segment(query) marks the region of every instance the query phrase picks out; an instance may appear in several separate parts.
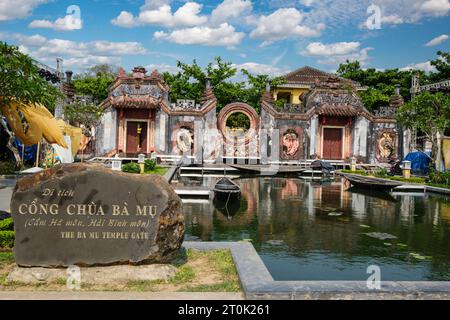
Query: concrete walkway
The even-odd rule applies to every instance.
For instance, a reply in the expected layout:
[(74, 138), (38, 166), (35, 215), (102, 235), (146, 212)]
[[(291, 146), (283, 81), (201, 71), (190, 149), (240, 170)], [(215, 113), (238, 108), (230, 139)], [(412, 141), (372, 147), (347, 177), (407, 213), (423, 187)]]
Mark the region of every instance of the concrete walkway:
[(241, 293), (189, 293), (179, 292), (169, 293), (161, 292), (47, 292), (43, 291), (37, 292), (13, 291), (9, 292), (3, 291), (0, 294), (0, 300), (243, 300), (245, 296)]
[(9, 212), (10, 210), (10, 203), (14, 187), (15, 187), (16, 181), (15, 179), (0, 179), (0, 211), (5, 211)]

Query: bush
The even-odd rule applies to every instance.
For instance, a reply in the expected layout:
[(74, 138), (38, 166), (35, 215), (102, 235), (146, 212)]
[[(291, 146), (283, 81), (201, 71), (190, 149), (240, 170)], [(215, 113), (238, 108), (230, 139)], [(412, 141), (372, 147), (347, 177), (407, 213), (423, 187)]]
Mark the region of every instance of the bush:
[(424, 178), (414, 177), (408, 179), (401, 177), (392, 177), (389, 179), (402, 182), (414, 183), (419, 184), (423, 184), (427, 181)]
[(366, 175), (368, 174), (363, 170), (359, 170), (353, 171), (345, 169), (340, 171), (343, 173), (353, 174)]
[(156, 168), (157, 163), (156, 160), (152, 160), (149, 159), (145, 160), (145, 171), (154, 171)]
[(430, 181), (432, 184), (443, 185), (450, 185), (450, 173), (449, 171), (445, 172), (438, 172), (434, 170), (430, 170), (430, 175), (429, 173)]
[(0, 231), (0, 248), (12, 248), (14, 247), (15, 233), (14, 231)]
[(122, 166), (122, 171), (128, 173), (139, 174), (141, 170), (139, 164), (135, 163), (131, 162), (133, 163), (129, 163)]
[(380, 170), (376, 171), (374, 175), (375, 175), (375, 177), (383, 178), (387, 178), (388, 176), (388, 170), (385, 168), (381, 168)]
[(14, 229), (14, 223), (12, 218), (8, 218), (1, 221), (0, 222), (0, 231), (13, 231)]
[(16, 169), (16, 165), (14, 163), (10, 162), (0, 162), (0, 175), (8, 175), (15, 174)]

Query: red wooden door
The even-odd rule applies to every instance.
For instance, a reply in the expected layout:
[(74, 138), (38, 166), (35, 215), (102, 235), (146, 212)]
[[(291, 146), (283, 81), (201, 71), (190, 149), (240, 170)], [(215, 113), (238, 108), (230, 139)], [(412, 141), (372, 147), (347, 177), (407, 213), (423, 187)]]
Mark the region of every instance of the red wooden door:
[(127, 122), (127, 140), (126, 153), (132, 154), (141, 153), (147, 153), (147, 133), (148, 127), (146, 122)]
[(323, 136), (323, 159), (331, 159), (333, 160), (342, 159), (343, 155), (342, 153), (343, 139), (343, 130), (338, 128), (324, 128)]
[(128, 122), (127, 125), (127, 137), (126, 152), (129, 153), (136, 153), (137, 151), (138, 140), (137, 133), (137, 122)]

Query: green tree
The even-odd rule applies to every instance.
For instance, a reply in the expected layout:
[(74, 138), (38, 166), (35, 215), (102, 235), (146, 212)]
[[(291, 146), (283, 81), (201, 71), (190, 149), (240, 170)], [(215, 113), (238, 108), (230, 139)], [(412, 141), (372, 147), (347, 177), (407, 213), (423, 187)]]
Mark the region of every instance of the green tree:
[(74, 104), (66, 105), (64, 107), (64, 115), (66, 120), (72, 125), (78, 127), (84, 126), (85, 130), (86, 128), (85, 134), (89, 133), (91, 127), (96, 126), (99, 122), (101, 118), (104, 113), (104, 108), (95, 104), (75, 103)]
[(39, 75), (39, 69), (30, 57), (20, 52), (18, 47), (9, 45), (4, 42), (0, 42), (0, 107), (8, 106), (13, 99), (22, 103), (29, 104), (39, 103), (45, 106), (52, 112), (56, 104), (61, 95), (59, 89), (49, 83)]
[(103, 65), (92, 66), (88, 71), (75, 76), (74, 79), (74, 84), (76, 91), (77, 95), (86, 95), (91, 96), (98, 102), (100, 102), (107, 98), (108, 94), (108, 89), (114, 80), (118, 72), (116, 68), (107, 64), (101, 64)]
[(227, 104), (234, 101), (238, 101), (242, 93), (243, 83), (234, 83), (229, 80), (237, 74), (237, 69), (233, 67), (231, 62), (224, 62), (221, 57), (216, 57), (213, 62), (209, 63), (204, 69), (194, 60), (192, 64), (187, 64), (179, 61), (177, 65), (180, 70), (177, 74), (171, 74), (166, 71), (163, 75), (165, 81), (171, 88), (171, 100), (175, 101), (179, 99), (189, 99), (199, 101), (204, 91), (207, 77), (211, 80), (211, 84), (214, 88), (214, 92), (218, 102), (218, 111)]
[(446, 129), (450, 127), (450, 98), (447, 94), (439, 93), (433, 94), (429, 92), (425, 92), (415, 97), (411, 102), (407, 103), (398, 110), (397, 115), (397, 119), (405, 128), (412, 129), (416, 129), (424, 134), (431, 143), (432, 145), (432, 157), (435, 164), (438, 157), (438, 152), (439, 148), (438, 141), (438, 134), (443, 134)]
[(379, 109), (380, 107), (389, 105), (390, 100), (390, 96), (389, 96), (385, 94), (380, 90), (378, 90), (370, 87), (365, 91), (363, 91), (359, 93), (359, 95), (364, 104), (365, 107), (370, 111)]
[[(171, 87), (171, 93), (170, 97), (173, 102), (179, 99), (189, 99), (199, 101), (205, 88), (207, 78), (211, 78), (211, 85), (213, 86), (215, 95), (218, 101), (218, 112), (226, 105), (233, 102), (239, 101), (247, 103), (253, 107), (259, 112), (261, 98), (266, 86), (266, 82), (269, 77), (268, 75), (253, 75), (245, 69), (240, 70), (246, 77), (247, 81), (233, 81), (239, 71), (234, 67), (232, 63), (223, 61), (221, 57), (216, 57), (213, 62), (209, 63), (203, 70), (194, 59), (193, 64), (187, 64), (179, 61), (177, 65), (180, 70), (177, 74), (173, 74), (166, 72), (163, 75), (165, 82)], [(282, 77), (278, 77), (271, 80), (271, 87), (274, 88), (286, 81)]]
[(268, 80), (270, 80), (270, 85), (273, 90), (282, 84), (286, 83), (285, 78), (281, 77), (276, 77), (272, 79), (267, 75), (252, 75), (247, 69), (242, 69), (241, 72), (245, 75), (247, 79), (247, 83), (245, 88), (243, 91), (244, 101), (253, 107), (258, 112), (260, 112), (261, 99), (266, 89), (266, 85)]
[(373, 68), (363, 69), (358, 61), (348, 61), (345, 63), (340, 65), (338, 69), (337, 74), (343, 78), (350, 79), (370, 88), (370, 90), (358, 92), (364, 102), (366, 107), (370, 110), (374, 110), (384, 105), (388, 105), (390, 97), (393, 95), (396, 85), (400, 86), (400, 94), (404, 97), (406, 101), (410, 101), (410, 88), (413, 74), (419, 72), (423, 82), (428, 82), (428, 78), (424, 72), (415, 70), (401, 71), (397, 69), (378, 70)]
[(437, 72), (433, 73), (430, 77), (433, 82), (443, 81), (446, 80), (450, 80), (450, 52), (446, 52), (438, 51), (437, 54), (439, 57), (438, 59), (431, 61), (431, 65), (435, 67), (437, 70)]

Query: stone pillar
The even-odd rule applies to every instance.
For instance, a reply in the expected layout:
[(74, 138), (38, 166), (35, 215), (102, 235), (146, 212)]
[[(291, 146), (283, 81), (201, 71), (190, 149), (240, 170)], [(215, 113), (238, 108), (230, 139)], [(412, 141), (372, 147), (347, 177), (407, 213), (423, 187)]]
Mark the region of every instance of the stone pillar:
[(369, 122), (365, 117), (358, 117), (356, 120), (353, 131), (353, 156), (358, 157), (362, 157), (366, 158), (368, 153), (367, 150), (367, 142)]
[(403, 131), (403, 156), (406, 157), (411, 151), (411, 130), (407, 129)]
[(168, 151), (166, 148), (166, 134), (167, 122), (168, 118), (166, 114), (165, 113), (161, 111), (159, 115), (159, 125), (156, 127), (158, 128), (157, 133), (157, 144), (159, 149), (162, 153), (166, 153)]
[(317, 136), (319, 124), (319, 119), (317, 115), (315, 115), (311, 118), (310, 123), (310, 147), (309, 156), (311, 157), (317, 154)]
[(125, 136), (125, 120), (123, 114), (123, 110), (118, 110), (119, 114), (118, 121), (119, 121), (118, 126), (118, 141), (117, 145), (118, 151), (123, 150), (121, 151), (126, 152), (125, 148), (125, 144), (124, 142), (126, 137)]
[(195, 163), (200, 164), (202, 163), (202, 155), (204, 143), (203, 139), (204, 133), (204, 122), (201, 118), (194, 121), (194, 151)]

